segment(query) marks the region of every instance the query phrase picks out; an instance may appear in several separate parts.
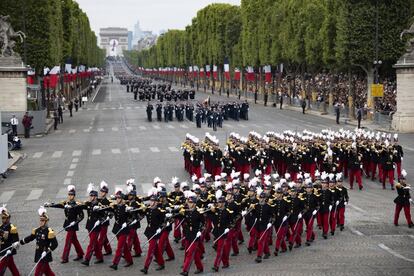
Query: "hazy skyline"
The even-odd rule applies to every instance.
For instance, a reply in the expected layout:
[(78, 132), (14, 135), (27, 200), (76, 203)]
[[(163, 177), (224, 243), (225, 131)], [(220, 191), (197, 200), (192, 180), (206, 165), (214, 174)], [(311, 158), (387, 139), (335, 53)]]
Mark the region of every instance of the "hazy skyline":
[(89, 18), (92, 30), (99, 36), (99, 29), (106, 27), (125, 27), (132, 31), (135, 24), (139, 19), (141, 29), (151, 31), (158, 34), (159, 30), (178, 29), (183, 29), (191, 23), (192, 18), (196, 16), (197, 11), (212, 3), (228, 3), (236, 5), (240, 5), (240, 0), (221, 0), (217, 1), (211, 0), (149, 0), (75, 0), (84, 12), (86, 12)]

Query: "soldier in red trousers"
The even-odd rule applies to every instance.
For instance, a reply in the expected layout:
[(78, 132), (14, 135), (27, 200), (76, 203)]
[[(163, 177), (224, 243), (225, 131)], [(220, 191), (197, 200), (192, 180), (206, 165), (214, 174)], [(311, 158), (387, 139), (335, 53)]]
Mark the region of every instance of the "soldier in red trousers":
[(15, 264), (13, 256), (17, 253), (15, 247), (18, 247), (19, 237), (18, 232), (16, 226), (10, 223), (11, 216), (9, 212), (3, 204), (3, 207), (0, 207), (0, 213), (2, 221), (0, 228), (0, 275), (5, 275), (7, 267), (13, 276), (19, 276), (20, 274)]
[(405, 182), (405, 178), (407, 174), (405, 170), (402, 170), (400, 179), (396, 186), (398, 195), (394, 200), (394, 202), (396, 205), (394, 217), (394, 222), (395, 226), (398, 226), (399, 215), (402, 209), (404, 209), (404, 212), (407, 222), (409, 228), (413, 227), (414, 225), (411, 218), (410, 207), (410, 203), (412, 203), (413, 202), (410, 195), (410, 191), (411, 187)]

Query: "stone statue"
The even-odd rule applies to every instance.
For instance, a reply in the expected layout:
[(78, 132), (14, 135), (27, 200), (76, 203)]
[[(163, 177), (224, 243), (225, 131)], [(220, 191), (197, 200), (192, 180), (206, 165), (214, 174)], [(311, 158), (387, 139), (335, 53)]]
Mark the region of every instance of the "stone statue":
[[(413, 53), (414, 51), (414, 38), (412, 38), (407, 41), (406, 53)], [(413, 35), (414, 33), (414, 22), (410, 27), (410, 28), (403, 31), (400, 35), (400, 39), (402, 40), (405, 34)]]
[(9, 23), (10, 16), (4, 16), (0, 15), (0, 44), (1, 48), (0, 57), (12, 57), (10, 56), (18, 57), (18, 54), (13, 51), (13, 47), (14, 47), (16, 43), (13, 39), (16, 38), (20, 38), (21, 42), (23, 42), (23, 41), (26, 37), (24, 33), (20, 31), (15, 32), (12, 27), (10, 21)]

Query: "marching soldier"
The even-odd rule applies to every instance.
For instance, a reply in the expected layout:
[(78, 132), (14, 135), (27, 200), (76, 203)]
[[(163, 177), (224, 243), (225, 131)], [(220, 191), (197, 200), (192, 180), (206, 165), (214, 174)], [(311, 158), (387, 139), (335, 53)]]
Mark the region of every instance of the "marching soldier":
[(183, 208), (180, 209), (179, 213), (185, 223), (183, 225), (183, 231), (185, 239), (185, 246), (184, 263), (183, 263), (181, 275), (187, 276), (192, 262), (194, 260), (197, 269), (194, 274), (199, 274), (203, 272), (203, 265), (201, 259), (203, 251), (201, 247), (202, 239), (202, 230), (204, 223), (204, 216), (196, 209), (197, 196), (192, 192), (188, 198), (187, 209)]
[(390, 185), (391, 185), (391, 189), (394, 190), (394, 159), (392, 149), (390, 146), (384, 150), (382, 159), (383, 163), (382, 172), (382, 181), (383, 189), (386, 189), (385, 183), (387, 178), (388, 177)]
[(276, 233), (276, 238), (274, 256), (278, 256), (279, 249), (282, 248), (282, 253), (287, 251), (287, 248), (285, 238), (286, 234), (288, 231), (288, 223), (289, 211), (291, 201), (286, 197), (283, 196), (282, 188), (277, 188), (274, 199), (271, 204), (274, 206), (274, 226)]
[(159, 102), (156, 106), (157, 120), (157, 121), (161, 122), (162, 120), (162, 106)]
[(39, 207), (38, 211), (40, 223), (39, 227), (32, 230), (31, 234), (23, 239), (18, 243), (14, 243), (14, 248), (18, 248), (18, 244), (23, 245), (29, 243), (34, 240), (36, 240), (36, 245), (34, 262), (36, 263), (34, 275), (39, 276), (44, 274), (47, 275), (55, 275), (51, 269), (49, 263), (53, 261), (52, 252), (57, 248), (58, 244), (55, 233), (52, 228), (49, 228), (48, 225), (49, 218), (46, 211), (43, 207)]
[(0, 227), (0, 275), (5, 275), (6, 269), (9, 269), (13, 276), (20, 276), (19, 272), (15, 264), (13, 256), (16, 254), (16, 247), (19, 243), (19, 238), (17, 229), (15, 225), (11, 224), (10, 219), (12, 217), (4, 205), (0, 208), (0, 212), (2, 219), (2, 223)]
[(407, 222), (409, 228), (413, 227), (414, 225), (411, 218), (410, 207), (410, 203), (412, 203), (413, 202), (410, 195), (410, 186), (406, 183), (405, 179), (407, 174), (404, 169), (402, 170), (400, 179), (396, 186), (398, 195), (394, 200), (394, 202), (396, 205), (394, 217), (394, 226), (398, 226), (399, 215), (402, 209), (404, 209), (404, 212)]
[[(93, 254), (95, 255), (96, 259), (95, 264), (99, 263), (103, 263), (103, 257), (101, 249), (98, 240), (102, 225), (102, 217), (104, 216), (104, 212), (102, 211), (98, 200), (97, 201), (98, 194), (97, 190), (91, 182), (88, 187), (89, 200), (84, 203), (81, 208), (87, 211), (87, 215), (86, 228), (88, 231), (89, 241), (84, 258), (83, 265), (88, 266)], [(103, 221), (107, 220), (104, 217)]]
[(163, 223), (165, 218), (165, 210), (158, 208), (158, 199), (157, 195), (153, 194), (150, 197), (150, 202), (149, 206), (144, 208), (142, 213), (146, 216), (147, 220), (147, 226), (143, 234), (148, 238), (148, 250), (145, 261), (144, 268), (140, 271), (147, 275), (150, 264), (154, 256), (159, 266), (160, 267), (156, 268), (157, 271), (165, 269), (164, 261), (158, 245), (159, 238), (163, 227)]
[(345, 207), (348, 203), (349, 202), (349, 198), (347, 188), (343, 187), (342, 173), (340, 173), (336, 175), (337, 186), (336, 188), (338, 191), (339, 199), (338, 197), (339, 203), (337, 207), (337, 213), (336, 215), (337, 219), (337, 223), (340, 228), (340, 231), (343, 231), (345, 222)]
[(148, 121), (151, 122), (152, 120), (152, 115), (153, 105), (149, 102), (146, 109), (147, 117)]
[(394, 160), (393, 160), (396, 165), (397, 173), (397, 178), (399, 179), (401, 176), (401, 166), (404, 155), (402, 147), (398, 143), (398, 134), (394, 134), (394, 142), (393, 146), (394, 154)]
[[(127, 240), (127, 244), (130, 252), (134, 246), (134, 253), (133, 257), (141, 257), (142, 251), (139, 238), (137, 234), (137, 229), (140, 228), (140, 221), (142, 218), (138, 212), (134, 212), (129, 215), (128, 221), (129, 225), (129, 231)], [(137, 197), (135, 185), (129, 183), (127, 187), (128, 193), (127, 198), (128, 196), (128, 207), (135, 209), (140, 207), (140, 202), (137, 201)]]
[(314, 190), (313, 186), (311, 182), (306, 183), (306, 192), (303, 197), (304, 197), (304, 207), (305, 207), (303, 216), (306, 227), (306, 246), (310, 246), (311, 242), (313, 242), (316, 236), (313, 230), (314, 220), (318, 206), (319, 201), (318, 197), (314, 194)]
[(81, 260), (83, 258), (84, 254), (83, 250), (78, 240), (76, 232), (79, 230), (79, 222), (83, 221), (84, 215), (83, 211), (80, 207), (81, 203), (75, 200), (76, 192), (74, 185), (68, 185), (68, 199), (59, 203), (55, 204), (51, 203), (45, 203), (44, 206), (46, 207), (64, 209), (65, 219), (63, 226), (67, 234), (66, 235), (65, 243), (61, 258), (61, 263), (67, 263), (69, 257), (71, 245), (73, 244), (76, 250), (77, 256), (74, 260), (75, 261)]
[(328, 183), (327, 176), (322, 174), (321, 178), (322, 180), (322, 189), (320, 190), (319, 197), (320, 202), (319, 203), (320, 208), (318, 214), (320, 216), (320, 220), (324, 239), (327, 239), (327, 234), (329, 230), (329, 215), (332, 209), (332, 197), (331, 192), (328, 188)]
[[(116, 201), (110, 205), (110, 209), (114, 214), (115, 223), (113, 227), (112, 232), (116, 237), (118, 241), (116, 251), (110, 268), (117, 270), (121, 257), (123, 257), (127, 263), (126, 263), (125, 267), (133, 266), (133, 262), (131, 254), (127, 244), (127, 239), (129, 231), (128, 217), (127, 208), (124, 201), (124, 196), (121, 189), (117, 189), (115, 192)], [(134, 220), (131, 224), (135, 224)]]
[[(175, 256), (169, 241), (169, 233), (171, 232), (172, 228), (172, 222), (170, 222), (162, 229), (158, 244), (161, 255), (163, 255), (164, 251), (166, 252), (168, 257), (165, 261), (167, 262), (175, 260)], [(163, 190), (159, 192), (159, 208), (164, 209), (162, 210), (167, 210), (171, 207), (167, 200), (167, 194), (165, 190)]]
[(289, 227), (291, 231), (291, 234), (289, 238), (289, 250), (292, 250), (294, 244), (296, 243), (295, 248), (301, 247), (301, 236), (303, 229), (303, 223), (302, 214), (304, 210), (304, 200), (301, 194), (298, 195), (298, 189), (294, 186), (290, 191), (290, 202), (291, 200), (290, 206)]
[[(104, 256), (111, 255), (112, 253), (112, 249), (107, 236), (107, 231), (110, 224), (110, 223), (109, 219), (105, 219), (102, 223), (101, 226), (98, 239), (99, 247), (99, 251), (102, 252), (102, 247), (105, 251)], [(108, 186), (108, 185), (105, 181), (101, 181), (100, 186), (100, 192), (99, 196), (98, 201), (101, 207), (107, 207), (109, 206), (111, 202), (107, 199), (107, 195), (109, 191)], [(107, 218), (107, 216), (112, 217), (113, 214), (108, 212), (109, 211), (104, 211), (104, 217)]]
[(350, 186), (351, 191), (353, 188), (354, 178), (358, 184), (360, 190), (364, 189), (363, 188), (362, 183), (361, 171), (362, 163), (361, 165), (362, 159), (361, 154), (358, 152), (356, 146), (354, 146), (351, 151), (349, 159), (350, 167), (350, 176), (349, 180)]

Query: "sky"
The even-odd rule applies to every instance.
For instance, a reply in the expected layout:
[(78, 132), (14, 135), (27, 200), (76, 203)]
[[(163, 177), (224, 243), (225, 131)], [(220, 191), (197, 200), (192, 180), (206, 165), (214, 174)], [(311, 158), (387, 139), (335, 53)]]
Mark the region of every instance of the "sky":
[(197, 11), (212, 3), (228, 3), (236, 5), (240, 5), (240, 0), (149, 0), (76, 0), (83, 11), (87, 13), (90, 21), (91, 27), (98, 37), (99, 29), (105, 27), (124, 27), (132, 31), (138, 19), (142, 30), (152, 31), (157, 34), (160, 30), (177, 29), (183, 29), (191, 23), (192, 18), (196, 16)]

